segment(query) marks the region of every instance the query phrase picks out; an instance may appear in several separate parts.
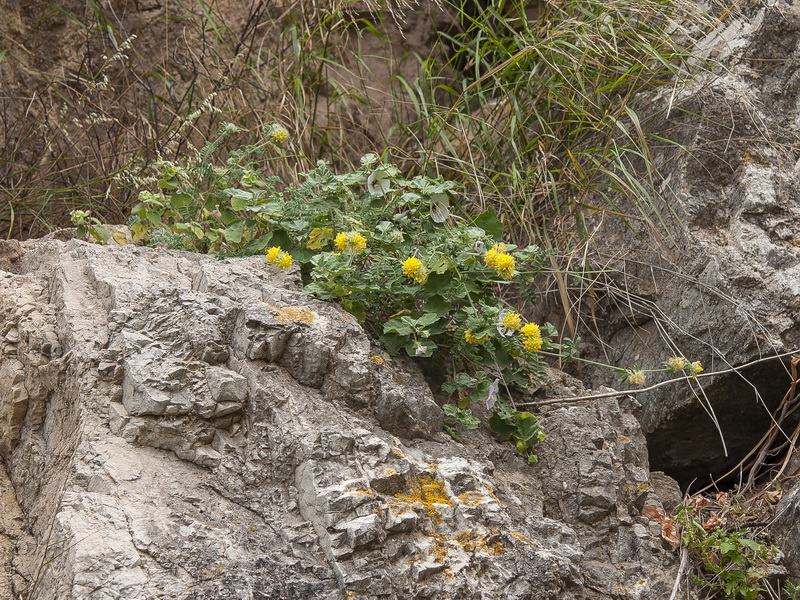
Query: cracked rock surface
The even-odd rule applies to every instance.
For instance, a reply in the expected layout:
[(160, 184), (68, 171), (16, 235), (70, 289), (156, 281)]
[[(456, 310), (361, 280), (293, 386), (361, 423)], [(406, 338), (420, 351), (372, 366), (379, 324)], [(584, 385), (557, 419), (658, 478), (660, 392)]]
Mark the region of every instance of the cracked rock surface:
[(630, 406), (613, 400), (551, 410), (542, 417), (550, 438), (541, 446), (541, 464), (530, 468), (520, 456), (479, 429), (462, 445), (441, 433), (442, 411), (415, 366), (380, 355), (356, 321), (339, 307), (304, 296), (294, 275), (271, 268), (261, 257), (221, 260), (207, 256), (130, 246), (110, 247), (53, 238), (23, 243), (0, 242), (0, 454), (8, 477), (0, 477), (0, 597), (18, 594), (30, 600), (190, 599), (519, 598), (658, 598), (669, 594), (678, 568), (675, 556), (663, 548), (658, 527), (639, 515), (645, 504), (661, 505), (650, 484), (645, 443)]

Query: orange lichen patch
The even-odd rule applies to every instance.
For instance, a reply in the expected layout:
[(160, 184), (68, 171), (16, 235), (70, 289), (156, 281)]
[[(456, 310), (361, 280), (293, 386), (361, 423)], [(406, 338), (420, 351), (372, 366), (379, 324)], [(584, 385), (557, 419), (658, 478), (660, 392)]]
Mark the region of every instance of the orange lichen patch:
[(382, 472), (384, 476), (389, 477), (397, 474), (396, 470), (390, 467), (386, 467)]
[(374, 496), (377, 494), (372, 490), (365, 490), (357, 489), (359, 490), (354, 490), (349, 492), (349, 495), (354, 496)]
[(478, 491), (469, 491), (457, 496), (462, 505), (467, 507), (476, 506), (483, 503), (495, 500), (495, 498), (486, 495)]
[(516, 532), (511, 532), (510, 535), (514, 538), (526, 544), (530, 545), (534, 545), (534, 542), (528, 537), (520, 533)]
[(492, 534), (480, 534), (474, 531), (464, 531), (455, 536), (453, 540), (462, 547), (466, 552), (473, 553), (478, 552), (486, 554), (497, 555), (501, 554), (506, 551), (504, 544)]
[(383, 365), (385, 361), (380, 355), (370, 355), (370, 360), (374, 365), (379, 366)]
[(405, 458), (404, 454), (400, 449), (396, 448), (392, 448), (390, 452), (395, 456), (399, 458)]
[(421, 503), (424, 507), (427, 514), (435, 524), (441, 523), (441, 517), (435, 505), (440, 504), (454, 506), (446, 491), (443, 483), (428, 475), (421, 475), (411, 481), (409, 489), (404, 493), (395, 494), (396, 498), (412, 503), (417, 502)]
[(488, 482), (484, 482), (483, 485), (490, 497), (496, 501), (498, 505), (502, 506), (502, 504), (495, 494), (494, 489)]
[(282, 323), (299, 323), (310, 324), (314, 322), (316, 316), (312, 311), (293, 307), (279, 307), (266, 303), (269, 308), (275, 313), (275, 319)]
[(444, 563), (447, 558), (448, 546), (448, 542), (444, 536), (434, 533), (428, 535), (433, 538), (434, 542), (429, 551), (428, 554), (433, 557), (439, 562)]

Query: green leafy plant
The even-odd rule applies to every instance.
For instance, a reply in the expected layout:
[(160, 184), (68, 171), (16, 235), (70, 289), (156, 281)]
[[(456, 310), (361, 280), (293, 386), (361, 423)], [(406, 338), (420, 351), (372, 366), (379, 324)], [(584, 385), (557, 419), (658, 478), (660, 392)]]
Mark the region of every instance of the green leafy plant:
[[(234, 126), (224, 123), (218, 135), (187, 164), (165, 163), (159, 165), (157, 192), (142, 191), (130, 225), (136, 240), (168, 242), (178, 248), (229, 255), (245, 255), (265, 251), (268, 262), (287, 269), (294, 262), (299, 263), (307, 292), (325, 300), (336, 300), (382, 340), (389, 353), (433, 360), (455, 380), (442, 389), (458, 396), (458, 410), (466, 410), (465, 398), (484, 401), (497, 417), (488, 421), (495, 431), (530, 456), (541, 437), (532, 414), (509, 410), (509, 389), (537, 384), (543, 371), (541, 352), (554, 349), (549, 340), (554, 328), (525, 322), (519, 313), (501, 299), (499, 289), (516, 290), (530, 286), (542, 267), (546, 254), (534, 245), (521, 249), (503, 242), (503, 228), (493, 209), (471, 218), (450, 211), (457, 184), (442, 179), (417, 176), (409, 179), (373, 154), (364, 157), (358, 170), (335, 175), (323, 161), (301, 177), (301, 183), (285, 185), (261, 172), (265, 147), (282, 143), (272, 125), (261, 140), (236, 150), (226, 149), (227, 160), (215, 162), (227, 136), (237, 132)], [(474, 423), (466, 413), (454, 411), (447, 415), (469, 429)]]
[(462, 436), (457, 427), (459, 426), (466, 430), (477, 429), (480, 425), (480, 419), (474, 416), (469, 408), (461, 408), (453, 404), (444, 404), (443, 411), (448, 418), (444, 425), (445, 430), (454, 440), (460, 440)]
[(529, 464), (534, 464), (539, 461), (534, 450), (536, 445), (546, 439), (546, 435), (541, 428), (537, 418), (531, 413), (514, 409), (508, 403), (502, 402), (497, 405), (495, 412), (489, 420), (490, 425), (501, 440), (512, 442), (518, 451), (526, 455)]
[(800, 584), (795, 584), (790, 581), (786, 581), (784, 584), (783, 590), (787, 595), (790, 600), (800, 600)]
[(695, 577), (696, 582), (705, 587), (719, 590), (728, 598), (742, 598), (746, 600), (754, 600), (765, 590), (761, 583), (768, 573), (768, 563), (776, 557), (778, 551), (775, 547), (749, 537), (747, 530), (731, 531), (723, 527), (721, 522), (717, 523), (711, 522), (713, 518), (703, 521), (694, 505), (690, 504), (679, 507), (677, 519), (683, 527), (682, 544), (701, 565), (704, 577)]
[(71, 223), (77, 227), (76, 236), (82, 238), (88, 234), (98, 243), (103, 243), (107, 242), (111, 235), (107, 228), (103, 226), (100, 220), (91, 216), (91, 211), (74, 210), (70, 213)]

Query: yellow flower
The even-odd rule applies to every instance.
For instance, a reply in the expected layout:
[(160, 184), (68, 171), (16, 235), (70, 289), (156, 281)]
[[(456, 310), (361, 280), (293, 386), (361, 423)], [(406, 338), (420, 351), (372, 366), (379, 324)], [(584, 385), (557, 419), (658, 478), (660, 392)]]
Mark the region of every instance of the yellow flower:
[(418, 283), (424, 282), (427, 276), (427, 272), (421, 260), (414, 257), (409, 257), (403, 263), (402, 267), (403, 273)]
[(496, 270), (499, 276), (505, 279), (509, 279), (514, 276), (515, 261), (512, 255), (505, 252), (506, 248), (505, 244), (501, 243), (491, 246), (493, 247), (484, 254), (484, 262), (488, 267)]
[(488, 334), (485, 334), (479, 338), (474, 335), (471, 330), (465, 330), (465, 341), (470, 344), (480, 344), (488, 340)]
[(287, 269), (291, 267), (292, 263), (292, 256), (286, 252), (282, 252), (279, 259), (277, 263), (279, 267), (283, 269)]
[(498, 327), (498, 331), (503, 335), (507, 337), (511, 335), (516, 331), (520, 329), (522, 325), (521, 318), (518, 312), (507, 312), (501, 316)]
[(351, 251), (355, 253), (362, 253), (366, 248), (367, 241), (366, 238), (356, 231), (351, 231), (346, 233), (340, 232), (336, 237), (334, 241), (335, 245), (339, 250), (346, 251)]
[(283, 269), (287, 269), (291, 267), (292, 263), (292, 256), (288, 253), (282, 250), (280, 246), (275, 247), (270, 247), (266, 253), (266, 258), (270, 264), (274, 264)]
[(539, 326), (533, 323), (528, 323), (521, 328), (520, 332), (523, 337), (522, 345), (525, 349), (531, 352), (536, 352), (541, 348), (543, 341), (541, 335), (541, 331)]
[(285, 128), (281, 127), (277, 127), (272, 130), (271, 136), (272, 134), (272, 140), (276, 143), (280, 144), (284, 142), (289, 136), (288, 132)]
[(495, 268), (499, 276), (505, 279), (509, 279), (514, 275), (515, 261), (512, 255), (505, 253), (499, 253), (494, 260), (495, 264), (494, 268)]
[(677, 373), (682, 371), (690, 367), (690, 363), (682, 356), (673, 356), (668, 359), (664, 364), (668, 369), (671, 373)]
[(506, 247), (504, 243), (500, 243), (492, 246), (492, 248), (485, 253), (484, 257), (484, 261), (487, 266), (491, 268), (497, 268), (496, 263), (497, 258), (499, 254), (505, 253)]
[(646, 380), (646, 376), (642, 370), (629, 370), (628, 372), (629, 374), (627, 380), (629, 384), (636, 385), (643, 385)]
[(703, 371), (703, 368), (700, 361), (696, 361), (689, 364), (689, 369), (693, 378), (696, 378), (699, 373)]
[(270, 264), (275, 264), (278, 259), (278, 256), (281, 254), (282, 250), (280, 246), (276, 247), (271, 247), (267, 250), (266, 254), (266, 258)]

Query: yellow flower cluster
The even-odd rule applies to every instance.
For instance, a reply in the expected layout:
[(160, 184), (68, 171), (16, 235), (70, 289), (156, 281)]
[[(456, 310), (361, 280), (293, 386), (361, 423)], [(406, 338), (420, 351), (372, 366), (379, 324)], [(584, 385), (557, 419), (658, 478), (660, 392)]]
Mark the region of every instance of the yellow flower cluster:
[(522, 328), (522, 323), (520, 314), (515, 312), (508, 312), (503, 315), (500, 320), (500, 326), (506, 336)]
[(498, 275), (505, 279), (509, 279), (514, 276), (515, 261), (512, 255), (507, 253), (505, 244), (501, 243), (491, 246), (493, 247), (484, 254), (484, 262), (488, 267), (496, 270)]
[(465, 330), (464, 335), (465, 333), (465, 341), (470, 344), (481, 344), (488, 340), (488, 334), (485, 334), (479, 338), (473, 334), (472, 330)]
[(627, 380), (629, 384), (636, 385), (643, 385), (646, 380), (646, 376), (642, 370), (629, 370)]
[(528, 323), (521, 328), (520, 332), (522, 336), (522, 344), (525, 349), (531, 352), (537, 352), (541, 347), (543, 342), (540, 327), (533, 323)]
[(404, 262), (402, 266), (403, 273), (410, 278), (419, 283), (424, 282), (427, 276), (427, 271), (421, 260), (415, 257), (409, 257)]
[(356, 231), (342, 232), (336, 235), (334, 242), (337, 249), (344, 251), (351, 251), (354, 253), (362, 253), (366, 248), (367, 241), (365, 237)]
[(703, 371), (703, 368), (700, 361), (695, 361), (690, 364), (689, 369), (693, 378), (696, 378), (699, 373)]
[(663, 363), (671, 373), (678, 373), (684, 371), (689, 371), (689, 374), (694, 378), (696, 378), (698, 374), (704, 370), (700, 361), (690, 362), (685, 358), (681, 356), (673, 356)]
[(280, 246), (276, 247), (273, 246), (268, 249), (266, 253), (266, 258), (270, 264), (274, 264), (283, 269), (287, 269), (291, 267), (292, 263), (292, 255), (282, 250)]
[(289, 136), (288, 132), (285, 128), (281, 127), (276, 127), (272, 132), (272, 138), (274, 142), (280, 144), (284, 142)]

